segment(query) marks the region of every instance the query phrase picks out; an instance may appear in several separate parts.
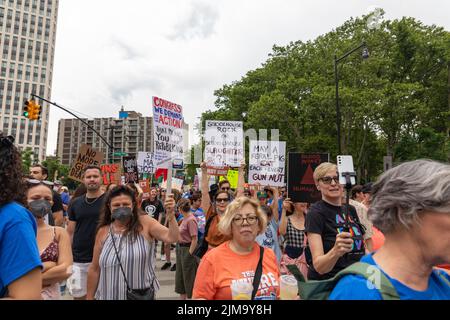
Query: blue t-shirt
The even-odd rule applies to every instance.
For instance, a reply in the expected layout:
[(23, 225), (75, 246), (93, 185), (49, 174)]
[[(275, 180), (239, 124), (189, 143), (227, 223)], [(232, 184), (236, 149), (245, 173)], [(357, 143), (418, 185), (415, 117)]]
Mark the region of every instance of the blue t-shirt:
[[(450, 300), (450, 286), (437, 274), (440, 273), (450, 282), (450, 276), (442, 271), (433, 270), (429, 280), (428, 290), (422, 291), (417, 291), (408, 287), (396, 280), (391, 278), (383, 272), (389, 279), (399, 295), (401, 300)], [(371, 289), (367, 284), (367, 280), (360, 276), (349, 275), (342, 278), (338, 283), (330, 295), (329, 300), (382, 300), (382, 297), (379, 291), (375, 288)], [(362, 258), (361, 261), (378, 267), (379, 268), (373, 258), (373, 254), (369, 254)]]
[(36, 239), (37, 227), (36, 221), (34, 217), (28, 210), (16, 203), (10, 203), (0, 207), (0, 298), (4, 297), (7, 293), (7, 286), (36, 268), (42, 266)]
[(272, 249), (275, 253), (277, 258), (278, 263), (280, 263), (282, 254), (278, 239), (278, 233), (277, 235), (278, 228), (278, 224), (275, 220), (275, 218), (272, 218), (272, 219), (268, 224), (265, 232), (261, 234), (256, 237), (256, 241), (259, 245), (263, 247)]

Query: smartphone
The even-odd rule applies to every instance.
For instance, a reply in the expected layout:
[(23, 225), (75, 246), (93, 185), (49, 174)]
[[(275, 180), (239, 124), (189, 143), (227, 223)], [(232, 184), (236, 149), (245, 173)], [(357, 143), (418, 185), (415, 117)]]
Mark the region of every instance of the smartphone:
[[(344, 175), (341, 173), (348, 172), (353, 173), (355, 172), (353, 163), (353, 159), (352, 156), (338, 156), (337, 158), (339, 177), (339, 181), (341, 185), (346, 185), (346, 179)], [(351, 180), (352, 185), (356, 185), (356, 177), (352, 175)]]

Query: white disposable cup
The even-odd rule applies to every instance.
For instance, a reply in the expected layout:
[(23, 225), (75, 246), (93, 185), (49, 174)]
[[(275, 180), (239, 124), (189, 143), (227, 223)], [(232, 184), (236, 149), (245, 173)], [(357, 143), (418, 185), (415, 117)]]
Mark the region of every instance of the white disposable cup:
[(295, 277), (291, 275), (283, 275), (281, 276), (280, 277), (280, 300), (296, 300), (298, 297), (298, 286), (297, 281)]
[(242, 282), (234, 281), (233, 283), (232, 281), (230, 288), (231, 288), (232, 298), (234, 300), (251, 300), (252, 292), (253, 292), (253, 288), (252, 284), (246, 282)]

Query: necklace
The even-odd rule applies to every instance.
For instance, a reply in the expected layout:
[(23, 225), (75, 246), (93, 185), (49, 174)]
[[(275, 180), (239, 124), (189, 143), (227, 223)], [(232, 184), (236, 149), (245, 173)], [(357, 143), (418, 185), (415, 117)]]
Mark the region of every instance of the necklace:
[(86, 204), (91, 205), (97, 201), (100, 197), (100, 196), (96, 198), (91, 202), (90, 203), (87, 199), (87, 195), (85, 195), (85, 200)]

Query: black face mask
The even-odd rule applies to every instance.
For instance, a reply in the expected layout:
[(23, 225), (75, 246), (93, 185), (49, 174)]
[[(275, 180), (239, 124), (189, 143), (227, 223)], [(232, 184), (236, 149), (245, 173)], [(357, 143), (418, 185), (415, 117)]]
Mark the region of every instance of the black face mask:
[(44, 218), (46, 215), (51, 213), (51, 206), (50, 202), (42, 199), (41, 200), (37, 200), (33, 201), (28, 204), (30, 210), (36, 218)]
[(112, 216), (111, 216), (113, 220), (117, 220), (123, 223), (127, 222), (132, 216), (133, 213), (131, 208), (127, 207), (121, 207), (116, 209), (112, 212)]

